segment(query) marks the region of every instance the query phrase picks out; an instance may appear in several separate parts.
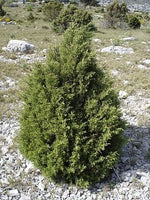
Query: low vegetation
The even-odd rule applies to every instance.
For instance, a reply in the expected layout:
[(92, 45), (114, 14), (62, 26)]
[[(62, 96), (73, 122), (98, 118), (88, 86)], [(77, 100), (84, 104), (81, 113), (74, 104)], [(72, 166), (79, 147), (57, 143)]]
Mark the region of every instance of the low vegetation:
[(121, 3), (121, 5), (118, 0), (115, 0), (115, 1), (107, 6), (105, 15), (104, 16), (105, 19), (107, 23), (107, 27), (115, 28), (116, 27), (121, 27), (121, 25), (122, 23), (127, 21), (127, 15), (128, 11), (127, 7), (125, 3)]
[(3, 8), (3, 6), (5, 2), (4, 0), (0, 0), (0, 16), (4, 16), (6, 13), (6, 12)]

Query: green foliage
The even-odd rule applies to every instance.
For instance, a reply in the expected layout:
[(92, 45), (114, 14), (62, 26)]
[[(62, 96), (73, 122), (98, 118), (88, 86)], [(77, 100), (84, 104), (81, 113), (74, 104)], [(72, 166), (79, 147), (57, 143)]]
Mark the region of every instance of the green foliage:
[(97, 6), (98, 5), (98, 1), (96, 0), (81, 0), (79, 1), (87, 6), (88, 5), (93, 6)]
[(124, 3), (120, 4), (118, 0), (115, 0), (115, 1), (107, 6), (106, 10), (106, 14), (104, 16), (107, 22), (107, 26), (110, 27), (116, 28), (114, 27), (120, 26), (121, 22), (122, 22), (126, 21), (127, 17), (128, 10), (126, 4)]
[(6, 13), (4, 9), (2, 8), (5, 2), (4, 0), (0, 0), (0, 16), (4, 16)]
[(149, 148), (147, 153), (146, 156), (147, 160), (149, 160), (150, 162), (150, 148)]
[(34, 8), (33, 5), (28, 5), (27, 10), (28, 11), (33, 11)]
[(24, 108), (22, 112), (21, 121), (20, 143), (19, 145), (21, 153), (28, 159), (32, 161), (46, 176), (56, 182), (63, 181), (75, 184), (82, 187), (86, 187), (96, 182), (100, 181), (107, 176), (109, 172), (118, 161), (120, 150), (123, 144), (124, 140), (122, 136), (125, 126), (124, 122), (121, 118), (118, 99), (112, 88), (112, 84), (105, 73), (97, 65), (93, 54), (90, 48), (91, 33), (84, 27), (78, 29), (71, 27), (66, 31), (63, 41), (59, 47), (51, 50), (48, 56), (47, 65), (37, 64), (34, 69), (32, 74), (28, 78), (26, 89), (23, 94)]
[(0, 16), (4, 16), (6, 14), (5, 10), (2, 9), (4, 8), (0, 7)]
[(69, 4), (67, 7), (61, 10), (60, 14), (57, 19), (53, 21), (53, 27), (55, 31), (61, 33), (65, 31), (70, 25), (70, 24), (74, 23), (75, 26), (78, 27), (85, 25), (87, 26), (89, 30), (91, 30), (95, 29), (94, 25), (92, 23), (92, 16), (88, 12), (83, 9), (79, 8), (76, 6), (72, 4)]
[(57, 18), (60, 12), (63, 7), (63, 4), (58, 1), (50, 1), (50, 2), (45, 4), (43, 8), (43, 13), (46, 17), (48, 20), (52, 21), (56, 18)]
[(35, 0), (27, 0), (27, 2), (35, 3), (37, 1)]
[(69, 26), (69, 25), (72, 21), (72, 16), (74, 15), (78, 8), (77, 7), (77, 6), (70, 4), (66, 7), (67, 8), (62, 9), (58, 17), (59, 18), (55, 18), (57, 19), (53, 21), (53, 27), (56, 32), (64, 32)]
[(140, 28), (141, 24), (141, 23), (137, 16), (135, 15), (129, 15), (128, 18), (128, 24), (130, 28), (136, 29)]
[(35, 19), (35, 18), (32, 13), (31, 11), (27, 17), (27, 20), (32, 21), (36, 20)]

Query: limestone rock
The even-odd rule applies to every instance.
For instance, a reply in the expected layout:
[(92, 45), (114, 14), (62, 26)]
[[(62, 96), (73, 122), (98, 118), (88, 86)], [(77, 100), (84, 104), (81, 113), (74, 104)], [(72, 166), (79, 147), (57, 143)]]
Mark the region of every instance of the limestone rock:
[(132, 48), (128, 48), (120, 46), (108, 46), (110, 47), (106, 47), (101, 50), (101, 52), (105, 53), (104, 52), (112, 53), (121, 54), (119, 55), (126, 54), (130, 54), (134, 53), (133, 49)]
[(127, 92), (123, 91), (119, 91), (119, 98), (121, 99), (125, 99), (127, 96)]
[(101, 41), (102, 40), (95, 38), (97, 39), (93, 39), (95, 43), (100, 43)]
[(147, 69), (147, 66), (140, 64), (137, 66), (139, 69)]
[(19, 195), (19, 193), (17, 189), (13, 189), (8, 192), (9, 196), (13, 196), (11, 197)]
[(142, 62), (145, 64), (149, 66), (150, 64), (150, 59), (144, 59)]
[(3, 50), (5, 49), (10, 52), (13, 53), (11, 52), (16, 52), (27, 53), (31, 50), (34, 50), (35, 48), (35, 46), (34, 45), (29, 43), (25, 41), (19, 40), (10, 40), (8, 43), (7, 48), (3, 48)]
[(136, 39), (133, 37), (125, 37), (127, 38), (123, 38), (120, 40), (125, 41), (132, 41)]

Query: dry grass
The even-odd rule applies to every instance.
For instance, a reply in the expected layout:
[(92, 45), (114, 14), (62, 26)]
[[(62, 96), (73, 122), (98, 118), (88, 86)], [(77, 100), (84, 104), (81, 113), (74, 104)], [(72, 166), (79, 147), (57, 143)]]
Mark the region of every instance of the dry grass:
[(9, 18), (13, 20), (16, 24), (1, 26), (0, 37), (0, 49), (4, 46), (6, 46), (9, 40), (12, 39), (26, 40), (32, 43), (36, 46), (37, 50), (41, 50), (47, 48), (51, 44), (57, 43), (59, 41), (58, 38), (60, 38), (56, 35), (54, 33), (49, 22), (44, 20), (44, 18), (42, 12), (38, 12), (39, 7), (34, 7), (32, 12), (36, 19), (35, 21), (31, 22), (27, 20), (27, 16), (28, 16), (30, 12), (26, 10), (29, 6), (29, 4), (25, 4), (27, 5), (21, 5), (18, 7), (13, 8), (7, 7), (5, 7), (5, 9)]

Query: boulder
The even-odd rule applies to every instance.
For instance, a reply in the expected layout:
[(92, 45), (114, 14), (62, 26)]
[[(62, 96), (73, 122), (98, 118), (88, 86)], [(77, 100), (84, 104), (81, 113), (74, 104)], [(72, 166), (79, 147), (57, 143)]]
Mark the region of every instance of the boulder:
[(34, 45), (29, 43), (25, 41), (19, 40), (10, 40), (8, 43), (7, 47), (5, 49), (12, 53), (13, 52), (18, 52), (27, 53), (31, 50), (34, 50), (35, 48), (35, 46)]
[(106, 47), (99, 51), (104, 52), (112, 53), (121, 54), (130, 54), (134, 53), (133, 49), (132, 48), (128, 48), (120, 46), (108, 46), (110, 47)]

